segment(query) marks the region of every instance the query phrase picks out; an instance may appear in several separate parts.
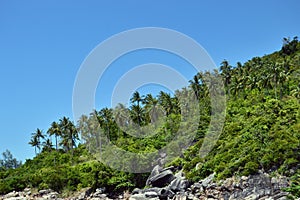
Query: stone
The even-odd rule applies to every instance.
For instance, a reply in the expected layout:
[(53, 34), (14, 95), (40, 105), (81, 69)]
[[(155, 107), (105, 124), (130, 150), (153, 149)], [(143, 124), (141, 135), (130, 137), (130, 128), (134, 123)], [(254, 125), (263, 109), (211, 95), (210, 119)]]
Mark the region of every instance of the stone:
[(167, 198), (170, 197), (168, 198), (173, 198), (175, 194), (173, 191), (168, 188), (162, 188), (159, 192), (158, 194), (160, 198)]
[(151, 173), (146, 182), (146, 186), (150, 186), (150, 179), (155, 176), (159, 174), (162, 168), (158, 165), (157, 165), (152, 169)]
[(210, 175), (201, 181), (203, 187), (207, 187), (209, 183), (211, 183), (214, 178), (215, 174), (216, 173), (214, 173)]
[(159, 187), (163, 187), (167, 185), (175, 178), (172, 171), (170, 170), (166, 170), (154, 176), (149, 179), (149, 183), (148, 184), (152, 185), (150, 186)]
[(203, 186), (199, 183), (196, 183), (191, 186), (192, 191), (196, 190), (201, 188)]
[(259, 195), (257, 194), (252, 194), (244, 198), (244, 200), (254, 200), (258, 199)]
[(160, 199), (156, 197), (154, 198), (148, 198), (144, 195), (146, 194), (136, 194), (132, 195), (129, 199), (130, 200), (158, 200)]
[(46, 195), (54, 191), (50, 189), (45, 189), (43, 190), (39, 190), (39, 192), (38, 192), (40, 196)]
[(188, 181), (181, 177), (180, 179), (180, 177), (176, 177), (174, 180), (173, 179), (169, 185), (169, 187), (171, 190), (176, 192), (177, 191), (184, 191), (188, 186)]
[(149, 191), (144, 193), (146, 198), (154, 198), (158, 197), (158, 194), (156, 192), (152, 191)]
[(132, 192), (133, 196), (135, 194), (139, 194), (143, 191), (141, 189), (137, 188), (135, 188)]
[(13, 197), (18, 197), (19, 195), (19, 193), (15, 191), (13, 191), (9, 193), (4, 196), (4, 200), (5, 199)]

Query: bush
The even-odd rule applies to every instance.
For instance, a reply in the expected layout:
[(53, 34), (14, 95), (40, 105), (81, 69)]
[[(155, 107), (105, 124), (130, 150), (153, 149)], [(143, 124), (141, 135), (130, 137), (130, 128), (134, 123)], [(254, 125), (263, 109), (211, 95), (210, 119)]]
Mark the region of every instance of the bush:
[(259, 165), (255, 162), (249, 161), (251, 162), (248, 162), (246, 163), (242, 174), (246, 176), (248, 176), (248, 175), (256, 173), (258, 171)]

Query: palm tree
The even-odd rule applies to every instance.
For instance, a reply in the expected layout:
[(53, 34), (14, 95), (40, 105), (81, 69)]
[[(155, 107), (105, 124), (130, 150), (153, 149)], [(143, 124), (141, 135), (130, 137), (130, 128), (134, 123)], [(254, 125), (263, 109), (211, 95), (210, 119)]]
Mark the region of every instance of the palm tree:
[(229, 85), (231, 81), (231, 72), (232, 66), (230, 66), (227, 60), (224, 60), (221, 64), (220, 68), (221, 74), (224, 79), (224, 84), (226, 88), (227, 86), (227, 93), (229, 97), (230, 88), (228, 88)]
[(225, 80), (225, 86), (228, 86), (230, 83), (231, 76), (231, 72), (232, 66), (230, 66), (227, 60), (223, 60), (225, 61), (222, 61), (220, 68), (221, 74), (224, 78)]
[(130, 100), (132, 104), (136, 103), (139, 107), (141, 102), (142, 104), (144, 100), (143, 97), (143, 95), (142, 97), (138, 91), (136, 91), (135, 93), (134, 91), (132, 98)]
[(53, 145), (51, 140), (49, 139), (51, 138), (47, 138), (43, 143), (43, 151), (52, 151)]
[[(30, 144), (36, 148), (38, 148), (40, 152), (41, 139), (43, 139), (46, 137), (43, 134), (42, 129), (41, 131), (38, 127), (37, 130), (33, 133), (32, 134), (32, 138), (30, 142), (28, 143)], [(36, 150), (35, 148), (35, 152), (36, 154)]]
[(75, 126), (67, 117), (62, 117), (64, 118), (60, 119), (59, 127), (60, 127), (62, 134), (62, 139), (61, 143), (63, 146), (67, 151), (72, 150), (73, 150), (73, 147), (76, 146), (76, 140), (78, 140), (79, 139), (78, 132)]
[(141, 104), (141, 103), (145, 103), (144, 102), (143, 96), (140, 95), (138, 91), (136, 91), (135, 93), (134, 91), (132, 98), (130, 100), (132, 105), (130, 109), (131, 110), (131, 114), (133, 121), (137, 123), (140, 127), (141, 126), (143, 121), (144, 121), (144, 110)]
[(134, 122), (138, 124), (138, 126), (140, 126), (145, 123), (145, 113), (143, 107), (142, 107), (138, 104), (133, 104), (130, 108), (130, 112), (133, 123)]
[(97, 112), (96, 113), (97, 119), (99, 123), (101, 128), (103, 128), (105, 133), (109, 140), (113, 140), (117, 139), (117, 135), (113, 133), (115, 133), (112, 129), (116, 127), (115, 125), (116, 125), (113, 118), (113, 113), (112, 109), (104, 108)]
[(37, 152), (36, 149), (39, 145), (39, 141), (38, 141), (37, 137), (32, 137), (29, 143), (27, 144), (29, 144), (33, 147), (35, 148), (35, 153), (37, 156)]
[(124, 127), (129, 125), (130, 123), (129, 109), (124, 106), (126, 105), (119, 103), (115, 108), (113, 111), (114, 117), (114, 119), (119, 126)]
[(51, 126), (48, 130), (47, 132), (50, 136), (55, 135), (56, 150), (58, 150), (58, 136), (59, 138), (62, 134), (59, 124), (56, 122), (52, 122)]
[(148, 114), (150, 118), (150, 122), (153, 123), (155, 123), (158, 119), (159, 117), (162, 113), (159, 106), (158, 102), (159, 101), (150, 94), (147, 94), (145, 98), (145, 107), (146, 111)]
[(200, 83), (201, 85), (200, 80), (201, 75), (200, 73), (196, 73), (198, 74), (194, 76), (192, 81), (191, 79), (189, 82), (190, 82), (190, 86), (193, 90), (194, 91), (197, 98), (198, 100), (200, 97), (201, 87)]

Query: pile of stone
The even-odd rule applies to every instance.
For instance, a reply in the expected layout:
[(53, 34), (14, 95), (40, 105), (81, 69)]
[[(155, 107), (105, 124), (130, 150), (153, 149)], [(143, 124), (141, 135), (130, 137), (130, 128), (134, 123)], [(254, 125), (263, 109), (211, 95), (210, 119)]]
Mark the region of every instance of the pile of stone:
[(270, 175), (261, 172), (255, 175), (229, 178), (225, 180), (217, 182), (214, 179), (216, 174), (212, 174), (206, 178), (196, 183), (189, 185), (187, 180), (184, 177), (181, 171), (174, 175), (172, 168), (161, 169), (157, 166), (155, 167), (147, 181), (147, 185), (146, 189), (135, 189), (132, 193), (130, 200), (208, 200), (260, 200), (283, 200), (288, 199), (289, 193), (284, 192), (284, 188), (289, 187), (289, 181), (287, 177), (282, 176), (272, 177)]
[(58, 193), (50, 189), (45, 190), (41, 190), (36, 193), (32, 193), (30, 188), (26, 188), (21, 192), (16, 192), (14, 191), (7, 194), (1, 197), (0, 198), (2, 200), (43, 200), (58, 199)]
[[(134, 189), (131, 194), (125, 193), (112, 199), (123, 200), (121, 199), (130, 200), (218, 200), (286, 200), (290, 194), (283, 190), (289, 186), (289, 180), (287, 177), (283, 176), (272, 177), (266, 173), (260, 172), (255, 175), (229, 178), (225, 180), (216, 182), (215, 178), (215, 174), (211, 174), (206, 178), (198, 182), (191, 184), (187, 181), (182, 171), (176, 172), (175, 167), (163, 168), (157, 165), (152, 171), (146, 183), (145, 189)], [(30, 188), (26, 188), (23, 192), (11, 192), (3, 196), (0, 196), (0, 200), (50, 200), (54, 199), (59, 200), (63, 198), (58, 198), (59, 194), (52, 190), (41, 190), (35, 193), (32, 192)], [(70, 197), (64, 199), (71, 200), (112, 200), (106, 192), (104, 188), (99, 188), (95, 191), (90, 188), (88, 188)]]
[(158, 165), (156, 166), (155, 166), (146, 182), (146, 189), (134, 189), (130, 198), (128, 199), (132, 200), (149, 199), (153, 200), (164, 199), (170, 199), (174, 198), (176, 194), (185, 192), (189, 185), (188, 181), (185, 178), (182, 172), (183, 171), (180, 171), (175, 174), (174, 175), (175, 168), (171, 167), (163, 169)]

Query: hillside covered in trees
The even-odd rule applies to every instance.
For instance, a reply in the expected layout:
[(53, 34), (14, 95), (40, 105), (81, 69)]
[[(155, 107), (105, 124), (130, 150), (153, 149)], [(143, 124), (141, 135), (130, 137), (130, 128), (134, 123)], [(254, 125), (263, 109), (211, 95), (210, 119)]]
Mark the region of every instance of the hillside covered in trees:
[[(271, 54), (260, 57), (255, 57), (244, 63), (232, 64), (225, 60), (221, 64), (220, 68), (212, 72), (198, 72), (190, 82), (189, 87), (178, 89), (173, 96), (162, 91), (157, 97), (150, 94), (145, 95), (135, 92), (131, 99), (131, 104), (129, 108), (121, 104), (114, 108), (104, 108), (98, 111), (91, 111), (90, 116), (83, 116), (76, 124), (67, 117), (63, 117), (50, 125), (49, 129), (44, 132), (38, 128), (33, 134), (29, 143), (36, 153), (36, 157), (29, 159), (22, 165), (18, 164), (13, 167), (1, 165), (0, 172), (0, 195), (15, 190), (22, 190), (26, 187), (42, 189), (50, 188), (59, 192), (66, 193), (88, 187), (96, 188), (105, 187), (107, 191), (116, 193), (122, 191), (144, 186), (148, 173), (138, 174), (116, 170), (98, 161), (99, 156), (105, 157), (110, 155), (110, 151), (106, 149), (101, 156), (97, 153), (111, 143), (125, 151), (132, 152), (137, 155), (161, 149), (176, 138), (180, 141), (184, 141), (192, 132), (192, 125), (197, 121), (196, 130), (190, 146), (185, 146), (179, 142), (172, 144), (173, 149), (169, 148), (165, 154), (169, 155), (179, 150), (181, 155), (171, 160), (166, 160), (165, 166), (172, 165), (185, 171), (187, 177), (192, 183), (215, 172), (218, 180), (228, 177), (255, 174), (260, 170), (272, 174), (281, 174), (292, 177), (293, 184), (288, 190), (296, 195), (300, 195), (300, 68), (300, 44), (297, 37), (291, 39), (285, 38), (281, 49)], [(210, 124), (211, 117), (215, 114), (212, 110), (212, 102), (210, 93), (214, 90), (214, 80), (222, 78), (225, 88), (223, 92), (226, 96), (226, 109), (223, 130), (213, 149), (203, 158), (199, 156), (199, 151)], [(194, 118), (184, 118), (181, 99), (196, 96), (201, 112), (191, 114)], [(131, 133), (138, 125), (143, 133), (143, 127), (148, 127), (144, 131), (156, 133), (148, 137), (133, 137)], [(119, 158), (133, 163), (136, 157)], [(183, 128), (178, 126), (183, 119)], [(206, 77), (210, 77), (210, 81), (206, 81)]]

